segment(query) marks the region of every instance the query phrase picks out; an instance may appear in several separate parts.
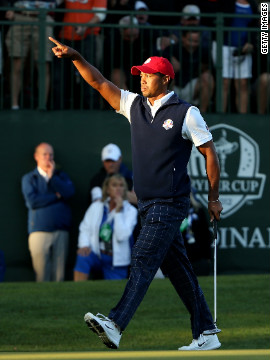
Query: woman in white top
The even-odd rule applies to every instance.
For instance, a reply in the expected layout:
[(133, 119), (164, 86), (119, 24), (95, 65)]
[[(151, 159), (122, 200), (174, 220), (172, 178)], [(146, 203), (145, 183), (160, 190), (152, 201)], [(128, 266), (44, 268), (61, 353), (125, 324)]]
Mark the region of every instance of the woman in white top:
[(80, 233), (79, 233), (77, 257), (74, 269), (74, 280), (77, 281), (87, 280), (92, 270), (101, 270), (105, 279), (122, 279), (127, 278), (128, 272), (128, 266), (130, 265), (132, 240), (132, 234), (137, 221), (137, 209), (126, 200), (127, 196), (127, 185), (124, 177), (119, 174), (114, 174), (106, 179), (103, 184), (102, 193), (102, 201), (97, 201), (91, 204), (86, 213), (79, 227)]

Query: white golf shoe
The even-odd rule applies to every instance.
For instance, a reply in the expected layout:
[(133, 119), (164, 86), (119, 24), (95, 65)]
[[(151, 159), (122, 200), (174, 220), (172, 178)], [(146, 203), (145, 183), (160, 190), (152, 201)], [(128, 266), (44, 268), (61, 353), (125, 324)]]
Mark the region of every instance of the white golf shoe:
[(119, 329), (113, 321), (103, 315), (98, 313), (96, 316), (89, 312), (89, 313), (85, 314), (84, 319), (89, 329), (96, 333), (102, 341), (106, 346), (113, 349), (117, 349), (119, 347), (119, 343), (122, 335), (121, 331)]
[(178, 350), (185, 351), (204, 350), (211, 350), (218, 349), (221, 345), (218, 338), (216, 334), (212, 335), (208, 335), (206, 336), (201, 334), (198, 339), (193, 339), (190, 345), (186, 346), (181, 346), (183, 347), (178, 348)]

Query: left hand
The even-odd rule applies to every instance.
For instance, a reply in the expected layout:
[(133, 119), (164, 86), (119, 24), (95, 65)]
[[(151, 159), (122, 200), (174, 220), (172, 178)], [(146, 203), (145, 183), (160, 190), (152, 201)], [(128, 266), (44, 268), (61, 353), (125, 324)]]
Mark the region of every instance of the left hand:
[(55, 168), (55, 164), (54, 160), (50, 160), (47, 167), (46, 171), (49, 178), (50, 180), (52, 176), (53, 176)]
[(87, 28), (84, 26), (77, 26), (75, 30), (76, 34), (80, 36), (84, 36), (85, 32)]
[(55, 194), (59, 200), (61, 198), (61, 194), (58, 192), (55, 193)]
[(251, 43), (247, 43), (243, 46), (242, 51), (244, 54), (249, 54), (253, 52), (253, 45)]
[(49, 40), (56, 44), (58, 46), (53, 47), (52, 50), (57, 57), (60, 58), (71, 58), (71, 60), (77, 60), (80, 56), (78, 52), (74, 49), (63, 44), (51, 37), (49, 37)]
[(209, 202), (208, 205), (208, 210), (210, 217), (210, 219), (211, 223), (214, 219), (214, 218), (219, 221), (220, 219), (220, 215), (223, 209), (223, 207), (220, 201), (216, 201), (218, 202)]

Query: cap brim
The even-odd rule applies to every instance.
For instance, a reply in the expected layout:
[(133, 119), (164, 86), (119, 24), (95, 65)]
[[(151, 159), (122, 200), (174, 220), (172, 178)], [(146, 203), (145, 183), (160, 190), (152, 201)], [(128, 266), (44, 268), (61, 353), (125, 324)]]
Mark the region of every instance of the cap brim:
[(106, 160), (115, 161), (113, 162), (119, 161), (117, 159), (113, 158), (110, 156), (111, 157), (106, 157), (101, 160), (104, 161), (108, 161)]
[(196, 15), (187, 15), (189, 16), (184, 16), (182, 17), (186, 20), (189, 20), (193, 19), (200, 20), (200, 17)]
[(143, 73), (152, 74), (157, 72), (157, 71), (145, 65), (140, 65), (142, 66), (133, 66), (131, 69), (131, 74), (134, 75), (139, 75), (142, 71)]

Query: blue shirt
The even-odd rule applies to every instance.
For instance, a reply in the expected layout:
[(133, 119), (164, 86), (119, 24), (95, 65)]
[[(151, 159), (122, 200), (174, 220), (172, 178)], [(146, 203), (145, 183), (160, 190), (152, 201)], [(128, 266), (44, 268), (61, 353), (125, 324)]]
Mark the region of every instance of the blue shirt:
[[(240, 31), (233, 31), (229, 32), (227, 37), (224, 42), (226, 46), (227, 45), (237, 47), (241, 47), (246, 43), (248, 42), (248, 32), (239, 30)], [(246, 17), (236, 17), (232, 19), (231, 26), (234, 27), (244, 28), (247, 27), (252, 20), (252, 18)], [(236, 1), (235, 8), (235, 14), (246, 15), (251, 15), (252, 13), (252, 9), (250, 5), (246, 5), (238, 4)]]

